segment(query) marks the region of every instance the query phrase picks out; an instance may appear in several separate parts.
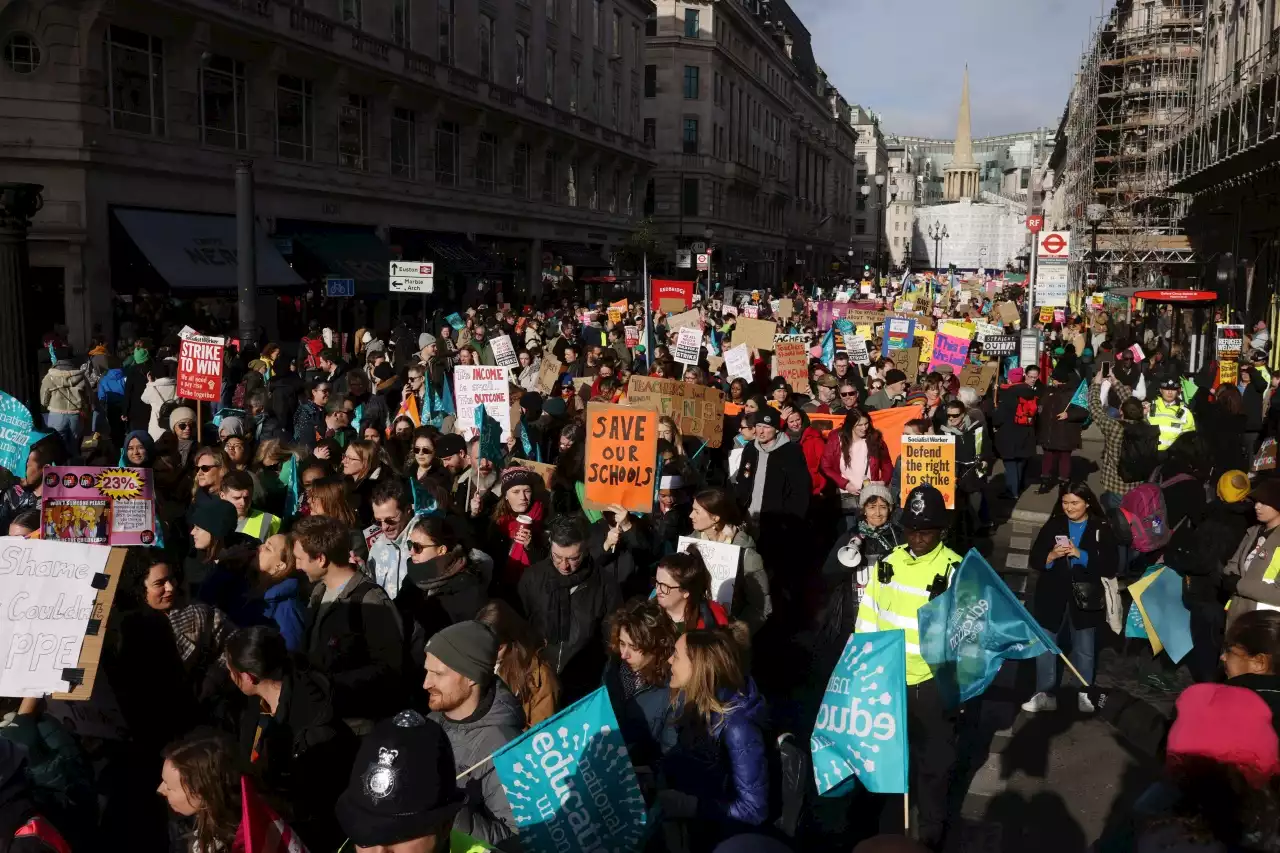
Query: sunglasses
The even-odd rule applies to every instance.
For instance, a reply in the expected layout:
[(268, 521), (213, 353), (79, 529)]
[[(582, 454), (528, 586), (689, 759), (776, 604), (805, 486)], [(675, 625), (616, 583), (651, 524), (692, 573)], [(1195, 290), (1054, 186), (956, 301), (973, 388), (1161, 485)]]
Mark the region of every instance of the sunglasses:
[(433, 544), (427, 545), (411, 540), (407, 544), (411, 553), (416, 554), (420, 554), (429, 548), (438, 547)]
[(857, 397), (857, 391), (844, 392), (840, 392), (840, 397)]
[(189, 430), (192, 428), (193, 424), (189, 422), (182, 422), (184, 423), (179, 423), (174, 426), (174, 430)]
[(434, 448), (430, 447), (419, 446), (413, 448), (413, 453), (416, 454), (426, 455), (430, 455), (434, 454)]
[(196, 466), (197, 471), (203, 473), (207, 473), (217, 468), (217, 465), (209, 464), (211, 465), (200, 465)]

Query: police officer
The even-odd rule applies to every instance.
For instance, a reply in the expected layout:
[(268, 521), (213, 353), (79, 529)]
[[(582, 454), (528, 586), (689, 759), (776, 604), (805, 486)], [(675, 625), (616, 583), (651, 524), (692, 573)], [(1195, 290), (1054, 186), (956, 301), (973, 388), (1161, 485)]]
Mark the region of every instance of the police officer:
[(1254, 368), (1263, 379), (1265, 383), (1269, 384), (1271, 376), (1270, 372), (1267, 367), (1267, 353), (1262, 350), (1255, 350), (1251, 356), (1251, 362)]
[(1147, 421), (1159, 429), (1158, 450), (1164, 452), (1182, 434), (1196, 430), (1195, 419), (1189, 407), (1179, 401), (1180, 391), (1180, 382), (1177, 376), (1170, 375), (1161, 380), (1159, 387), (1159, 398), (1152, 403)]
[(932, 850), (941, 850), (944, 840), (948, 807), (948, 791), (956, 750), (956, 710), (946, 708), (930, 667), (921, 655), (916, 610), (945, 591), (961, 557), (941, 543), (948, 521), (944, 498), (938, 490), (927, 483), (910, 490), (902, 517), (906, 541), (883, 558), (871, 573), (857, 613), (855, 632), (872, 632), (901, 629), (905, 631), (911, 781), (910, 786), (918, 813), (914, 823), (917, 839)]

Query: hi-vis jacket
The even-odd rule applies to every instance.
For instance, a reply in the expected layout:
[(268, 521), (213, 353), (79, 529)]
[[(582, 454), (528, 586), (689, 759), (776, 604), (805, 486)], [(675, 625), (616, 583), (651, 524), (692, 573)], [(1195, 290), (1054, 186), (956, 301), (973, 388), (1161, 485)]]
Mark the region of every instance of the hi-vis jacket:
[[(869, 581), (863, 592), (856, 620), (855, 632), (872, 632), (897, 629), (904, 629), (906, 648), (906, 680), (908, 685), (919, 684), (932, 678), (933, 674), (920, 652), (917, 610), (931, 599), (929, 588), (939, 576), (949, 585), (956, 566), (961, 562), (961, 556), (940, 543), (932, 551), (921, 557), (912, 556), (907, 545), (898, 546), (869, 571)], [(892, 569), (892, 578), (886, 583), (881, 583), (879, 569), (884, 565)]]
[(1190, 408), (1180, 401), (1169, 405), (1161, 398), (1157, 398), (1151, 405), (1148, 422), (1159, 429), (1158, 450), (1165, 451), (1181, 434), (1197, 430), (1195, 420)]

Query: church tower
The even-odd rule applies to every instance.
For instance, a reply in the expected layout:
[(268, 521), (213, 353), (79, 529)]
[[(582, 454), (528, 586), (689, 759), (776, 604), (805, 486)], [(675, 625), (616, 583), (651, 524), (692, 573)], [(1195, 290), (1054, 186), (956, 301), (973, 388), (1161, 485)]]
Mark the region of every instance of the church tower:
[(967, 64), (964, 71), (962, 91), (953, 159), (944, 171), (944, 200), (951, 201), (974, 198), (978, 195), (979, 185), (979, 168), (974, 158), (971, 127), (969, 83)]

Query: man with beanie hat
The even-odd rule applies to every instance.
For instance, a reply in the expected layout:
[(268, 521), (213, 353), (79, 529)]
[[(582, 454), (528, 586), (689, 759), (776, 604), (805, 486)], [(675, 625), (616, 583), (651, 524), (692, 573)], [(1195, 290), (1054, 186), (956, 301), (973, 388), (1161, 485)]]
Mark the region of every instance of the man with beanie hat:
[(436, 633), (426, 644), (424, 689), (427, 693), (431, 719), (443, 729), (452, 750), (456, 775), (467, 774), (462, 782), (466, 798), (454, 817), (453, 828), (491, 845), (516, 835), (517, 829), (509, 803), (492, 761), (484, 760), (524, 731), (524, 718), (520, 703), (494, 673), (500, 643), (488, 625), (477, 621), (458, 622)]
[(941, 543), (949, 521), (942, 493), (926, 482), (912, 489), (906, 499), (901, 522), (905, 531), (906, 544), (897, 547), (873, 567), (858, 610), (855, 631), (861, 633), (900, 629), (905, 630), (911, 786), (919, 814), (916, 824), (917, 839), (931, 849), (941, 850), (946, 833), (950, 776), (955, 760), (956, 722), (955, 709), (948, 709), (928, 664), (921, 655), (917, 610), (947, 589), (961, 557)]
[(464, 795), (457, 787), (451, 746), (440, 726), (415, 710), (406, 710), (380, 722), (361, 742), (346, 789), (338, 798), (335, 811), (340, 826), (357, 850), (375, 849), (384, 853), (448, 853), (453, 820), (464, 805)]
[(884, 387), (867, 398), (866, 405), (867, 410), (873, 411), (892, 408), (901, 404), (905, 399), (907, 383), (906, 373), (895, 368), (886, 371), (884, 379)]

